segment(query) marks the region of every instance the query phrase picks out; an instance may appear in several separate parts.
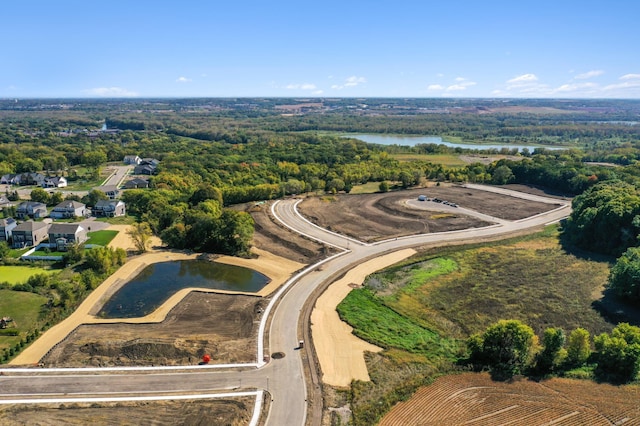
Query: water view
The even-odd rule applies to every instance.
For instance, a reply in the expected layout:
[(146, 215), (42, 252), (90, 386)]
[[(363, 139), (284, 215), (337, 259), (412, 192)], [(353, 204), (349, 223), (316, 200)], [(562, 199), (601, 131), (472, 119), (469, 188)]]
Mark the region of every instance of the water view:
[(444, 145), (448, 147), (480, 150), (495, 149), (500, 150), (504, 148), (509, 149), (517, 149), (522, 152), (525, 148), (532, 152), (537, 148), (542, 148), (554, 150), (563, 149), (567, 147), (555, 146), (527, 145), (515, 144), (503, 144), (499, 145), (493, 144), (468, 144), (448, 142), (437, 136), (406, 136), (390, 135), (368, 134), (346, 134), (342, 137), (356, 138), (365, 142), (384, 145), (395, 145), (414, 146), (420, 144), (433, 144)]
[(269, 278), (262, 274), (251, 269), (230, 265), (199, 260), (188, 260), (184, 261), (163, 262), (147, 266), (142, 272), (116, 292), (104, 305), (98, 316), (105, 318), (130, 318), (144, 316), (152, 312), (179, 290), (192, 287), (245, 292), (256, 292), (260, 290), (269, 282)]

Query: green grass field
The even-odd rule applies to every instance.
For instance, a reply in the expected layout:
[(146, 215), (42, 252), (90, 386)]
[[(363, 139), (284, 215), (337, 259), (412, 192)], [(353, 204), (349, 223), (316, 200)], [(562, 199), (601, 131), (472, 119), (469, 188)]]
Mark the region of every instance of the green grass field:
[(0, 290), (0, 317), (9, 317), (13, 319), (9, 324), (7, 330), (16, 330), (19, 334), (16, 336), (0, 336), (0, 351), (15, 346), (28, 333), (38, 328), (38, 321), (40, 309), (47, 301), (46, 297), (31, 293), (8, 290)]
[(0, 266), (0, 282), (7, 282), (13, 285), (17, 284), (24, 283), (33, 275), (45, 273), (46, 274), (51, 274), (59, 272), (59, 270), (55, 270), (36, 267), (22, 266)]
[(119, 231), (109, 230), (104, 230), (100, 231), (88, 232), (87, 234), (89, 238), (86, 242), (86, 244), (94, 244), (102, 246), (108, 245), (115, 237)]

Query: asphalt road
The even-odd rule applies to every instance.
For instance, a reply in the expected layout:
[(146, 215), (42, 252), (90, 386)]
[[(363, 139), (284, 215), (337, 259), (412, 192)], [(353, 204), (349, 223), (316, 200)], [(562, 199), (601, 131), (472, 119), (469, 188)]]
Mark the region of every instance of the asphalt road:
[[(301, 351), (298, 347), (300, 313), (315, 289), (327, 282), (331, 282), (345, 271), (370, 258), (405, 248), (430, 244), (435, 245), (486, 237), (493, 237), (555, 222), (567, 216), (570, 211), (569, 202), (564, 202), (560, 208), (523, 220), (512, 222), (501, 221), (494, 226), (442, 233), (419, 235), (366, 244), (322, 229), (305, 220), (295, 209), (299, 200), (292, 199), (275, 202), (272, 211), (277, 219), (295, 231), (334, 246), (342, 248), (344, 252), (324, 262), (323, 267), (311, 267), (309, 271), (293, 281), (271, 313), (268, 350), (271, 360), (265, 364), (258, 360), (259, 368), (223, 370), (205, 369), (184, 371), (124, 372), (113, 374), (100, 374), (93, 372), (82, 374), (66, 374), (56, 371), (37, 370), (37, 374), (19, 373), (10, 369), (0, 370), (4, 375), (0, 377), (0, 401), (28, 397), (39, 398), (56, 396), (63, 397), (85, 395), (149, 395), (161, 393), (208, 393), (215, 391), (258, 389), (267, 390), (272, 397), (267, 425), (304, 425), (307, 420), (308, 400), (320, 398), (319, 389), (309, 386), (305, 382)], [(537, 200), (557, 204), (562, 200), (533, 196)], [(510, 195), (531, 199), (531, 195), (511, 192)], [(504, 192), (500, 188), (480, 187), (485, 190)], [(318, 417), (309, 418), (311, 424), (318, 424)], [(274, 360), (274, 353), (279, 353), (283, 356)]]

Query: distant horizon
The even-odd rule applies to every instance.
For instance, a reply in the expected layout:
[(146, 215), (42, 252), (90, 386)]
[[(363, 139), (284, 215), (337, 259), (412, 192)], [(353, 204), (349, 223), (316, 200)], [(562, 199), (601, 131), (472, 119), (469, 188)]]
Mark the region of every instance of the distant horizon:
[(0, 101), (29, 100), (82, 100), (105, 101), (125, 101), (148, 100), (211, 99), (285, 99), (300, 100), (311, 99), (315, 100), (340, 99), (346, 100), (353, 99), (417, 99), (443, 101), (450, 100), (483, 100), (506, 101), (525, 101), (529, 100), (544, 101), (640, 101), (640, 97), (636, 98), (606, 98), (570, 97), (483, 97), (440, 97), (418, 96), (261, 96), (258, 95), (254, 96), (163, 96), (117, 97), (54, 97), (0, 97)]
[(3, 65), (0, 69), (0, 98), (42, 99), (119, 98), (370, 98), (640, 99), (640, 60), (637, 43), (640, 38), (640, 3), (627, 0), (541, 0), (531, 3), (500, 0), (481, 2), (454, 0), (443, 2), (404, 0), (393, 2), (354, 0), (347, 1), (327, 0), (321, 3), (288, 0), (228, 2), (149, 0), (134, 1), (113, 0), (106, 4), (74, 0), (27, 0), (3, 3), (3, 21), (0, 31)]

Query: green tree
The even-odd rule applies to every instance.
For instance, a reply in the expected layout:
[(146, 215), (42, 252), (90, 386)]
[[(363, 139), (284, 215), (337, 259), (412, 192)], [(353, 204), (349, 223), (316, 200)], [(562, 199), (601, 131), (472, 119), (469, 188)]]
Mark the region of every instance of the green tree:
[(588, 331), (582, 328), (577, 328), (569, 334), (567, 346), (567, 358), (566, 360), (569, 367), (578, 367), (584, 365), (591, 355), (591, 350), (590, 335)]
[(5, 241), (0, 241), (0, 260), (4, 260), (8, 257), (10, 250), (9, 244)]
[(48, 204), (50, 203), (50, 196), (48, 192), (41, 188), (35, 188), (31, 191), (30, 196), (31, 200), (37, 202)]
[(92, 151), (87, 151), (82, 154), (82, 162), (89, 167), (97, 168), (101, 165), (107, 162), (107, 157), (106, 153), (100, 150), (90, 150)]
[(626, 323), (621, 323), (614, 328), (611, 334), (603, 333), (594, 338), (594, 342), (597, 353), (597, 366), (595, 370), (596, 377), (600, 380), (608, 381), (616, 384), (621, 383), (626, 383), (635, 380), (640, 370), (640, 328)]
[(380, 192), (387, 192), (390, 190), (390, 186), (388, 181), (384, 180), (385, 181), (380, 182), (379, 187)]
[(53, 206), (55, 206), (62, 202), (63, 200), (63, 196), (61, 192), (55, 191), (50, 194), (49, 204)]
[(127, 235), (131, 237), (138, 252), (143, 253), (147, 251), (151, 236), (153, 235), (151, 228), (147, 222), (143, 222), (139, 223), (136, 223), (130, 226), (128, 230), (126, 231)]
[(82, 202), (88, 206), (90, 207), (94, 207), (98, 200), (108, 200), (108, 196), (104, 193), (102, 191), (96, 190), (91, 190), (88, 194), (83, 197), (82, 198)]
[(556, 367), (564, 361), (564, 353), (563, 349), (565, 341), (565, 332), (561, 329), (552, 327), (544, 330), (542, 342), (543, 346), (543, 350), (537, 355), (536, 360), (535, 372), (538, 374), (543, 375), (553, 372)]
[(480, 367), (489, 367), (494, 378), (505, 379), (524, 372), (531, 359), (536, 342), (535, 335), (532, 328), (517, 320), (501, 320), (489, 327), (481, 336), (474, 335), (469, 341), (468, 347), (472, 350), (470, 359), (481, 363)]
[(510, 167), (506, 165), (501, 165), (494, 169), (492, 175), (492, 183), (499, 185), (504, 185), (514, 180), (514, 176), (512, 171)]
[(615, 264), (611, 269), (608, 283), (608, 287), (618, 296), (634, 303), (640, 302), (640, 247), (630, 247), (617, 259)]

